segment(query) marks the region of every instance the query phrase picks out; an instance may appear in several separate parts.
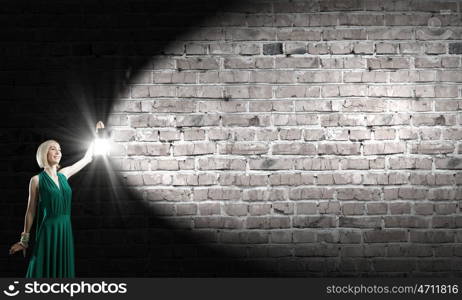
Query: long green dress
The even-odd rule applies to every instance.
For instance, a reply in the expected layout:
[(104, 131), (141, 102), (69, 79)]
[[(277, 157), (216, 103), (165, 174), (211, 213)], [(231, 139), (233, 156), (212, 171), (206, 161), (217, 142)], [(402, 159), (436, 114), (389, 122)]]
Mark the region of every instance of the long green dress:
[(75, 278), (74, 259), (74, 242), (70, 217), (71, 211), (71, 205), (72, 191), (68, 183), (66, 176), (58, 172), (59, 187), (44, 170), (39, 175), (39, 200), (37, 210), (37, 224), (35, 240), (35, 244), (27, 271), (26, 278)]

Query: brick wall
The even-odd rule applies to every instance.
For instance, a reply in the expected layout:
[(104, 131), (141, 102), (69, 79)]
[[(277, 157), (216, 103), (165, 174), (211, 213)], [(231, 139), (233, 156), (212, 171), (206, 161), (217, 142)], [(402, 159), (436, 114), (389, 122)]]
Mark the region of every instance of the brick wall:
[[(116, 174), (97, 161), (70, 180), (74, 191), (73, 223), (76, 240), (76, 270), (79, 277), (122, 276), (458, 276), (462, 270), (462, 219), (460, 211), (462, 173), (461, 114), (462, 3), (458, 1), (368, 0), (244, 1), (221, 6), (218, 2), (174, 0), (161, 3), (137, 1), (48, 1), (42, 4), (23, 1), (2, 4), (0, 16), (0, 61), (1, 141), (0, 220), (2, 240), (14, 242), (22, 229), (29, 178), (38, 171), (34, 158), (36, 147), (46, 138), (58, 138), (64, 150), (64, 166), (83, 155), (82, 141), (89, 136), (91, 120), (104, 119), (111, 126), (115, 143), (111, 158)], [(0, 276), (22, 276), (27, 265), (19, 256), (12, 258), (0, 257)]]
[(126, 180), (156, 212), (175, 226), (209, 234), (216, 243), (238, 248), (244, 258), (277, 261), (281, 271), (307, 273), (399, 273), (460, 272), (462, 268), (462, 220), (459, 203), (462, 198), (462, 169), (461, 58), (462, 22), (459, 3), (454, 1), (328, 1), (264, 2), (223, 12), (174, 42), (159, 56), (142, 66), (114, 107), (110, 119), (118, 149), (113, 153), (115, 164)]

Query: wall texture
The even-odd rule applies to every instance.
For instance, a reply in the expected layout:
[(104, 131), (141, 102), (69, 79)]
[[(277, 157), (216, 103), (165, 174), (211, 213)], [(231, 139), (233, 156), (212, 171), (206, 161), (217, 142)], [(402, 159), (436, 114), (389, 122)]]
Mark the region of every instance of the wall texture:
[(114, 172), (98, 160), (70, 180), (74, 192), (72, 214), (76, 251), (76, 270), (78, 277), (227, 276), (462, 276), (462, 219), (460, 207), (462, 196), (462, 92), (462, 2), (453, 0), (386, 0), (226, 1), (226, 6), (218, 1), (71, 0), (19, 1), (2, 1), (0, 8), (0, 177), (0, 246), (0, 276), (23, 277), (28, 263), (19, 255), (7, 258), (6, 253), (22, 231), (29, 178), (38, 172), (34, 152), (44, 139), (55, 138), (62, 144), (64, 167), (82, 156), (95, 120), (103, 119), (111, 126), (115, 143), (111, 159)]
[(142, 66), (114, 107), (110, 119), (117, 147), (113, 154), (115, 165), (124, 175), (127, 184), (137, 190), (154, 211), (177, 227), (203, 233), (211, 243), (233, 249), (242, 260), (262, 260), (279, 271), (295, 274), (435, 274), (453, 274), (462, 272), (462, 217), (460, 213), (462, 173), (462, 128), (461, 72), (462, 34), (461, 3), (454, 1), (353, 1), (264, 1), (222, 12), (178, 38), (150, 62)]

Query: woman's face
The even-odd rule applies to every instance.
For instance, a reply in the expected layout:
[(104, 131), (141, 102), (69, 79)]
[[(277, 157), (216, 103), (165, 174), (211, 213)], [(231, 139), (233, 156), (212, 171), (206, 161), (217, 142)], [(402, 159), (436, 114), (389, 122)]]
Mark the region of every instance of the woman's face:
[(59, 164), (60, 160), (62, 155), (60, 145), (57, 143), (53, 142), (50, 146), (48, 150), (47, 156), (48, 164), (51, 166)]

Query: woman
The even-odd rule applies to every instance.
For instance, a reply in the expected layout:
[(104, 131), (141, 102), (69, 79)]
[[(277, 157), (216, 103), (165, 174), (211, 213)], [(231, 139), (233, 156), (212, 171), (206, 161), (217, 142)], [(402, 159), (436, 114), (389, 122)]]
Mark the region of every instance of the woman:
[[(39, 146), (36, 157), (39, 166), (45, 170), (31, 178), (29, 186), (29, 196), (23, 231), (20, 241), (12, 246), (10, 250), (10, 255), (22, 250), (24, 257), (28, 246), (30, 231), (38, 207), (38, 212), (35, 244), (25, 278), (75, 278), (74, 261), (74, 244), (70, 217), (72, 192), (67, 180), (92, 161), (93, 151), (93, 142), (89, 147), (84, 157), (71, 166), (61, 169), (59, 165), (62, 155), (60, 146), (55, 140), (47, 140)], [(96, 132), (100, 128), (105, 128), (101, 121), (96, 124)]]

